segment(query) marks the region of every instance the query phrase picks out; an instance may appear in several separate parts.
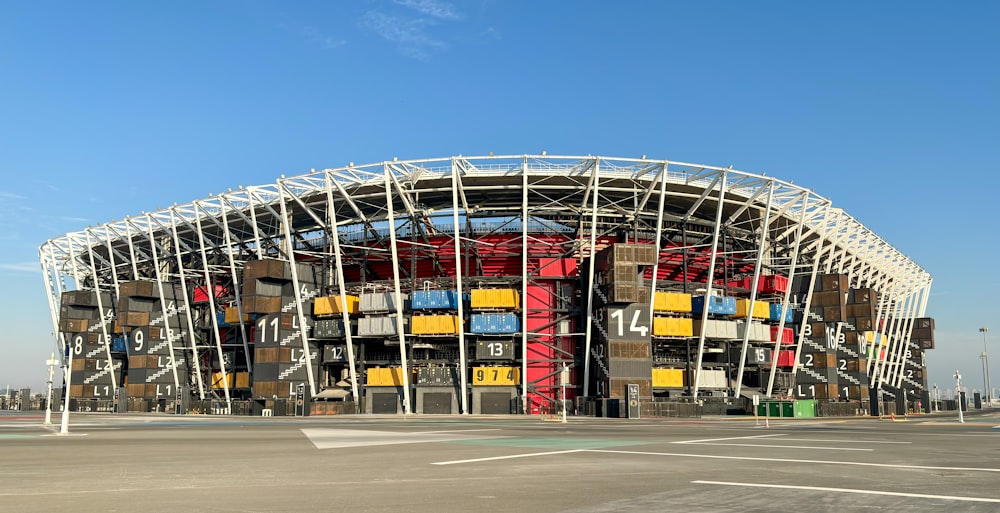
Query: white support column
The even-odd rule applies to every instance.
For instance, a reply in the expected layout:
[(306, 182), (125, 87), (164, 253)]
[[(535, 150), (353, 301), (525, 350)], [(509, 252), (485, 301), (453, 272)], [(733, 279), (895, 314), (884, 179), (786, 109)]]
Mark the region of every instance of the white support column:
[[(233, 293), (239, 318), (238, 324), (243, 348), (247, 365), (247, 371), (249, 374), (251, 367), (251, 355), (244, 318), (242, 300), (242, 296), (239, 292), (240, 284), (234, 253), (237, 249), (237, 245), (233, 242), (229, 226), (227, 208), (228, 202), (223, 200), (221, 195), (219, 205), (224, 231), (224, 243), (226, 247), (230, 270), (230, 274), (234, 290)], [(228, 374), (224, 374), (223, 378), (226, 388), (229, 389)]]
[(911, 353), (909, 345), (914, 321), (922, 300), (922, 292), (918, 287), (913, 290), (913, 298), (911, 306), (903, 323), (900, 335), (900, 348), (897, 355), (896, 373), (894, 386), (898, 389), (901, 387), (907, 361), (906, 358), (907, 354)]
[[(57, 268), (53, 244), (49, 242), (48, 247), (48, 256), (49, 268), (43, 267), (43, 276), (46, 286), (46, 293), (50, 308), (50, 317), (53, 328), (54, 343), (60, 350), (60, 359), (64, 364), (63, 370), (64, 376), (64, 404), (63, 408), (60, 434), (68, 434), (69, 406), (69, 394), (72, 351), (68, 349), (64, 333), (60, 330), (56, 313), (59, 309), (62, 291), (59, 280), (54, 278), (52, 274), (61, 272)], [(40, 250), (40, 261), (42, 259)], [(59, 297), (58, 302), (55, 296)]]
[(256, 253), (258, 259), (264, 258), (264, 255), (256, 213), (256, 209), (253, 202), (256, 195), (252, 194), (247, 189), (246, 193), (246, 197), (248, 204), (248, 208), (250, 215)]
[(701, 328), (698, 335), (698, 351), (696, 363), (694, 370), (694, 385), (692, 390), (693, 400), (697, 402), (699, 390), (705, 343), (705, 339), (710, 301), (713, 292), (714, 276), (718, 254), (718, 246), (721, 227), (727, 180), (727, 171), (723, 170), (720, 176), (717, 209), (713, 232), (713, 240), (709, 268), (706, 283), (701, 321)]
[[(739, 397), (742, 390), (742, 381), (745, 369), (746, 355), (749, 344), (750, 327), (752, 322), (752, 315), (756, 299), (764, 252), (768, 237), (775, 184), (772, 179), (768, 185), (768, 194), (764, 209), (764, 214), (761, 226), (761, 234), (756, 255), (748, 309), (745, 321), (746, 325), (743, 337), (735, 389), (733, 397)], [(782, 337), (779, 329), (778, 340)], [(784, 309), (781, 320), (784, 321)], [(790, 291), (790, 278), (789, 285), (786, 289)], [(796, 237), (796, 245), (800, 238)], [(804, 203), (802, 211), (806, 209)]]
[(522, 156), (522, 203), (521, 207), (522, 223), (522, 266), (521, 301), (522, 305), (521, 318), (521, 396), (522, 412), (529, 413), (528, 398), (528, 376), (527, 372), (528, 362), (528, 333), (527, 329), (528, 319), (528, 284), (527, 261), (527, 234), (528, 212), (528, 191), (529, 183), (527, 158)]
[(403, 397), (404, 415), (412, 412), (412, 405), (410, 399), (410, 377), (408, 373), (408, 367), (405, 334), (403, 319), (402, 297), (398, 263), (398, 250), (396, 236), (395, 218), (389, 166), (384, 165), (384, 184), (388, 214), (388, 224), (390, 239), (396, 313), (396, 325), (399, 341), (404, 399)]
[(164, 331), (167, 341), (170, 354), (170, 362), (174, 384), (174, 392), (175, 398), (181, 391), (180, 386), (180, 382), (177, 370), (176, 354), (173, 343), (174, 336), (170, 321), (168, 303), (164, 293), (163, 280), (160, 271), (160, 265), (158, 256), (157, 245), (152, 228), (152, 224), (147, 217), (146, 222), (147, 234), (150, 245), (150, 249), (153, 262), (154, 274), (161, 306), (161, 312), (163, 317), (164, 327)]
[[(65, 372), (64, 407), (61, 418), (60, 436), (69, 434), (68, 427), (70, 406), (72, 366), (74, 353), (72, 346), (68, 351), (69, 357), (68, 357)], [(76, 257), (74, 253), (75, 247), (75, 241), (72, 237), (68, 237), (69, 241), (69, 246), (67, 249), (67, 256), (71, 266), (71, 271), (74, 281), (74, 285), (79, 291), (80, 283), (80, 278), (76, 266)]]
[(128, 246), (131, 266), (133, 273), (132, 280), (140, 280), (139, 276), (136, 253), (135, 251), (134, 242), (131, 235), (131, 230), (132, 224), (129, 217), (125, 217), (125, 232), (126, 230), (125, 238)]
[[(810, 276), (810, 281), (807, 294), (803, 306), (803, 321), (800, 327), (796, 342), (796, 347), (799, 348), (803, 345), (806, 334), (806, 327), (809, 323), (809, 314), (811, 306), (811, 301), (822, 258), (825, 251), (823, 242), (827, 234), (829, 223), (827, 215), (831, 209), (829, 203), (824, 209), (823, 219), (821, 227), (817, 232), (818, 242), (813, 254), (813, 264)], [(777, 354), (772, 355), (775, 360), (772, 364), (772, 370), (769, 377), (768, 394), (769, 396), (772, 389), (773, 377), (775, 373)], [(795, 364), (793, 368), (792, 387), (795, 387), (795, 372), (800, 354), (796, 353)], [(790, 264), (789, 279), (789, 285), (791, 285), (794, 275), (791, 271), (792, 268)], [(784, 317), (787, 306), (787, 295), (784, 302), (782, 318)], [(806, 205), (803, 205), (803, 210), (806, 210)]]
[(118, 393), (117, 387), (118, 383), (111, 352), (111, 338), (107, 326), (113, 315), (113, 309), (105, 310), (100, 285), (99, 275), (96, 266), (91, 239), (90, 228), (85, 230), (86, 245), (89, 257), (90, 268), (93, 278), (95, 291), (100, 319), (101, 336), (104, 341), (104, 345), (109, 372), (111, 378), (113, 397), (117, 397)]
[[(668, 163), (664, 162), (661, 167), (660, 176), (659, 199), (657, 211), (657, 220), (654, 238), (655, 256), (651, 277), (649, 307), (650, 305), (649, 324), (651, 330), (654, 325), (654, 308), (658, 273), (662, 240), (664, 211), (665, 209), (666, 181), (668, 169)], [(650, 189), (654, 186), (651, 182)]]
[[(773, 356), (776, 363), (772, 365), (766, 394), (770, 397), (773, 393), (773, 388), (777, 365), (776, 360), (780, 350), (782, 336), (785, 323), (785, 317), (784, 312), (787, 311), (791, 290), (791, 282), (784, 293), (782, 301), (782, 309), (783, 315), (779, 321), (776, 339), (773, 352)], [(809, 194), (804, 194), (802, 198), (802, 204), (800, 217), (796, 229), (796, 239), (789, 267), (789, 277), (794, 276), (797, 268), (801, 243), (801, 236), (803, 227), (805, 223), (809, 206)], [(791, 385), (794, 386), (794, 382), (800, 356), (802, 343), (801, 337), (796, 343), (792, 371)]]
[(316, 381), (312, 365), (312, 359), (309, 348), (307, 333), (308, 327), (303, 310), (303, 302), (302, 291), (298, 277), (297, 262), (294, 249), (293, 230), (291, 224), (292, 220), (287, 208), (285, 197), (286, 190), (283, 179), (278, 180), (278, 190), (281, 216), (284, 229), (284, 237), (286, 242), (296, 307), (296, 313), (298, 318), (300, 339), (306, 363), (306, 369), (311, 397), (316, 396)]
[(465, 338), (465, 325), (463, 293), (463, 282), (461, 260), (462, 255), (461, 232), (459, 227), (458, 202), (459, 175), (457, 166), (453, 158), (451, 164), (452, 194), (452, 208), (454, 235), (456, 273), (456, 286), (458, 301), (459, 330), (458, 337), (460, 357), (460, 391), (461, 411), (463, 415), (469, 415), (468, 398), (469, 394), (468, 385), (468, 362)]
[(187, 335), (191, 345), (192, 357), (196, 378), (195, 380), (198, 387), (199, 397), (202, 401), (206, 398), (200, 365), (200, 356), (198, 352), (196, 332), (193, 323), (193, 316), (194, 310), (191, 303), (187, 282), (184, 265), (180, 252), (180, 240), (178, 234), (174, 208), (170, 208), (170, 225), (175, 248), (175, 256), (183, 298), (181, 298), (184, 310), (188, 313), (185, 317), (188, 330)]
[(594, 163), (592, 175), (593, 185), (593, 194), (591, 212), (590, 241), (588, 281), (586, 292), (587, 296), (586, 327), (585, 327), (584, 370), (583, 385), (584, 397), (589, 397), (590, 387), (590, 365), (593, 325), (593, 303), (595, 272), (596, 243), (599, 188), (599, 160)]
[[(212, 327), (212, 333), (216, 348), (221, 372), (225, 375), (228, 373), (223, 356), (223, 351), (219, 331), (215, 301), (215, 296), (214, 285), (208, 264), (205, 238), (202, 226), (201, 219), (200, 207), (195, 204), (194, 217), (199, 243), (199, 249), (202, 262), (202, 268), (210, 312), (210, 320)], [(224, 393), (228, 410), (232, 412), (231, 399), (228, 388), (225, 388)]]
[(350, 319), (347, 308), (345, 282), (343, 270), (343, 266), (335, 206), (332, 192), (331, 173), (325, 172), (328, 217), (329, 227), (327, 232), (332, 240), (338, 284), (338, 289), (341, 299), (341, 317), (344, 327), (347, 349), (352, 396), (356, 410), (360, 405), (357, 382), (356, 357), (354, 353)]

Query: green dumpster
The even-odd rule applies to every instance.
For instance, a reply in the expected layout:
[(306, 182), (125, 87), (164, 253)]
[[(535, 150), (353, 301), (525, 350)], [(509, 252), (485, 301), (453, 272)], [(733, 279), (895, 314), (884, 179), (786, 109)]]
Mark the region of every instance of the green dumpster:
[(817, 407), (817, 400), (794, 400), (793, 416), (797, 418), (803, 418), (816, 417)]

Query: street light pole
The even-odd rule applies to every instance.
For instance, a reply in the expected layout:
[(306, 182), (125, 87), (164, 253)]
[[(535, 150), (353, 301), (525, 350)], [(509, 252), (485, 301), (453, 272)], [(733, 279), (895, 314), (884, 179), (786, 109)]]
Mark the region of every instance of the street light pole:
[(984, 352), (981, 354), (984, 362), (984, 368), (985, 392), (987, 405), (992, 406), (992, 396), (990, 379), (989, 374), (988, 351), (987, 336), (989, 331), (989, 327), (982, 327), (978, 330), (983, 333), (984, 341)]
[(957, 369), (954, 376), (956, 380), (956, 394), (955, 394), (958, 413), (960, 423), (964, 423), (964, 419), (962, 407), (961, 392), (961, 375)]

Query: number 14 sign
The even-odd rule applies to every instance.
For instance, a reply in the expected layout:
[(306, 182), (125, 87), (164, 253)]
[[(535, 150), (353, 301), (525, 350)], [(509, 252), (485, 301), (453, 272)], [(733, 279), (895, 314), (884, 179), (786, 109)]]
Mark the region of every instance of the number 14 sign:
[(641, 305), (633, 304), (625, 307), (618, 307), (610, 306), (605, 308), (603, 325), (609, 341), (649, 341), (651, 337), (650, 316), (649, 305)]

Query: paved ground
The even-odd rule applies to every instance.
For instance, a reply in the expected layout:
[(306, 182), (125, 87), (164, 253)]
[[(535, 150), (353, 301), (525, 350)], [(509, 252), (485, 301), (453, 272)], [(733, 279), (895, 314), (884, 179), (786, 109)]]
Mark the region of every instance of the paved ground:
[(296, 419), (150, 415), (73, 414), (69, 436), (54, 436), (42, 426), (41, 416), (0, 416), (0, 512), (400, 512), (553, 512), (574, 513), (676, 511), (681, 512), (920, 512), (1000, 512), (1000, 434), (998, 413), (972, 414), (960, 425), (953, 413), (894, 422), (871, 419), (784, 419), (756, 425), (753, 419), (631, 420), (572, 418), (566, 424), (519, 417), (412, 416), (408, 418), (353, 416)]

